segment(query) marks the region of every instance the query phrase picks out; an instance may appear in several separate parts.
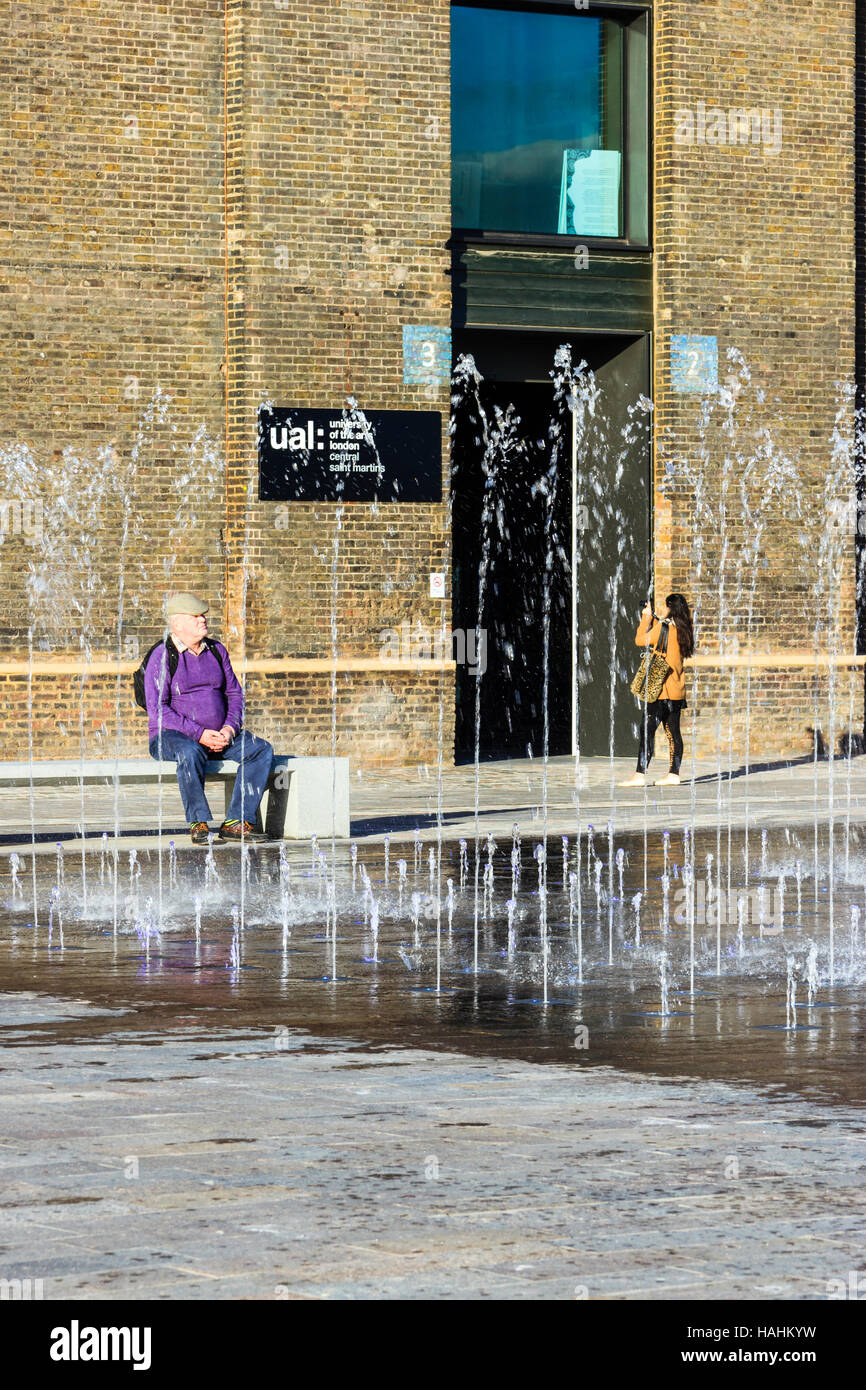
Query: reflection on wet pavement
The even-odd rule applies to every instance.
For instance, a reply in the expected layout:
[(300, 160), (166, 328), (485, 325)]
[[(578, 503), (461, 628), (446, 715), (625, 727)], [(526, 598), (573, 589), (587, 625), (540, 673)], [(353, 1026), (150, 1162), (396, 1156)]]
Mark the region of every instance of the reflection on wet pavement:
[(38, 926), (24, 888), (9, 892), (0, 932), (4, 1218), (2, 1277), (45, 1279), (47, 1298), (546, 1297), (820, 1299), (862, 1259), (863, 1080), (861, 1071), (864, 869), (855, 845), (834, 885), (832, 985), (828, 887), (820, 845), (817, 889), (811, 838), (779, 832), (751, 844), (748, 880), (737, 834), (719, 870), (717, 836), (661, 840), (637, 837), (597, 835), (591, 856), (552, 839), (540, 860), (535, 841), (479, 846), (477, 889), (473, 845), (444, 844), (440, 876), (424, 845), (400, 861), (380, 845), (341, 859), (336, 876), (315, 845), (234, 853), (121, 857), (116, 894), (111, 856), (89, 856), (86, 917), (78, 859), (40, 861)]
[[(602, 831), (577, 865), (574, 845), (551, 840), (543, 865), (535, 842), (479, 845), (477, 885), (472, 844), (444, 845), (439, 876), (426, 845), (402, 861), (371, 846), (341, 863), (334, 888), (323, 850), (295, 847), (292, 858), (269, 847), (247, 853), (242, 883), (240, 855), (181, 853), (163, 865), (161, 928), (156, 855), (119, 859), (119, 889), (115, 898), (110, 857), (91, 857), (87, 920), (82, 920), (77, 858), (64, 867), (55, 920), (34, 927), (26, 895), (10, 903), (1, 944), (7, 989), (64, 991), (101, 1009), (126, 1009), (119, 1034), (196, 1025), (206, 1038), (214, 1026), (300, 1029), (352, 1038), (363, 1044), (446, 1048), (480, 1055), (756, 1082), (859, 1103), (866, 1097), (857, 1044), (865, 1023), (861, 989), (866, 963), (866, 927), (861, 928), (866, 858), (850, 853), (847, 880), (837, 873), (833, 896), (832, 971), (826, 866), (821, 859), (816, 889), (811, 834), (752, 837), (748, 886), (743, 888), (743, 836), (735, 834), (725, 862), (716, 858), (717, 836), (697, 834), (690, 860), (680, 837), (648, 838), (629, 836), (610, 844)], [(56, 1035), (92, 1037), (118, 1022), (91, 1015), (84, 1029), (71, 1020), (57, 1026)], [(54, 870), (40, 879), (45, 899)]]

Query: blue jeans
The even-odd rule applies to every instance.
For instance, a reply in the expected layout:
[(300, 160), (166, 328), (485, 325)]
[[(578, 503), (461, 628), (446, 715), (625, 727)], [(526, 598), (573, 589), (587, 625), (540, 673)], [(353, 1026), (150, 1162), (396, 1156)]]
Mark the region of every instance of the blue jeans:
[(239, 771), (225, 820), (242, 820), (254, 822), (272, 768), (273, 748), (268, 742), (242, 730), (221, 753), (216, 754), (195, 740), (174, 730), (165, 730), (148, 745), (151, 754), (156, 760), (176, 761), (178, 785), (188, 823), (210, 822), (212, 816), (204, 791), (204, 779), (208, 761), (228, 760), (239, 764)]

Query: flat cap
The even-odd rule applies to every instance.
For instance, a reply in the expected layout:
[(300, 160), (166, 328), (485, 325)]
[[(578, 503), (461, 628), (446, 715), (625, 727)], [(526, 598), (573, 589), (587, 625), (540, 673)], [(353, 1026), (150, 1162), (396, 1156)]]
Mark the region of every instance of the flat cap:
[(188, 592), (174, 593), (167, 599), (165, 612), (167, 617), (178, 615), (202, 615), (207, 613), (209, 606), (207, 602)]

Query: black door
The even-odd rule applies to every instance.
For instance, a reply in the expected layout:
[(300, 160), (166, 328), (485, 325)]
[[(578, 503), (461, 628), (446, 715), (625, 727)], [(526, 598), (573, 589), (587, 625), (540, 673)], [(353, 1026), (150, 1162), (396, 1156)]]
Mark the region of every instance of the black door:
[[(472, 671), (466, 662), (457, 666), (456, 746), (459, 757), (474, 757), (476, 712), (479, 719), (479, 753), (484, 758), (541, 755), (544, 747), (545, 645), (547, 649), (548, 752), (569, 752), (571, 736), (571, 595), (570, 572), (571, 518), (571, 442), (559, 466), (552, 470), (549, 432), (554, 392), (540, 383), (483, 381), (479, 395), (456, 414), (453, 456), (454, 628), (469, 632), (478, 627), (484, 632), (485, 671)], [(475, 442), (484, 439), (486, 417), (488, 451)]]
[(477, 727), (480, 758), (542, 756), (545, 740), (551, 755), (571, 752), (576, 718), (582, 754), (633, 753), (637, 734), (637, 705), (626, 686), (638, 656), (633, 637), (647, 589), (649, 566), (649, 420), (634, 403), (649, 392), (649, 340), (579, 335), (570, 338), (574, 366), (584, 360), (594, 375), (585, 378), (596, 398), (592, 411), (584, 411), (574, 481), (571, 442), (572, 417), (566, 401), (556, 401), (551, 377), (556, 349), (567, 336), (467, 330), (455, 335), (455, 354), (471, 352), (482, 378), (478, 389), (459, 393), (454, 409), (452, 458), (453, 624), (456, 633), (482, 629), (481, 662), (457, 664), (455, 745), (458, 761), (474, 757)]

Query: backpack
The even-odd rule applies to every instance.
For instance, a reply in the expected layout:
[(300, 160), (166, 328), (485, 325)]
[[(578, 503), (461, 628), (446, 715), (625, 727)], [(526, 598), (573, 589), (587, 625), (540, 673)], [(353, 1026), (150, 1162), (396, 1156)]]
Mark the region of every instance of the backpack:
[[(169, 636), (153, 644), (144, 657), (140, 665), (133, 674), (133, 688), (135, 703), (146, 712), (145, 673), (149, 660), (155, 650), (164, 644), (166, 648), (169, 679), (169, 686), (176, 672), (180, 654), (173, 642), (172, 638)], [(205, 637), (204, 644), (208, 649), (217, 654), (217, 643), (212, 639)]]

